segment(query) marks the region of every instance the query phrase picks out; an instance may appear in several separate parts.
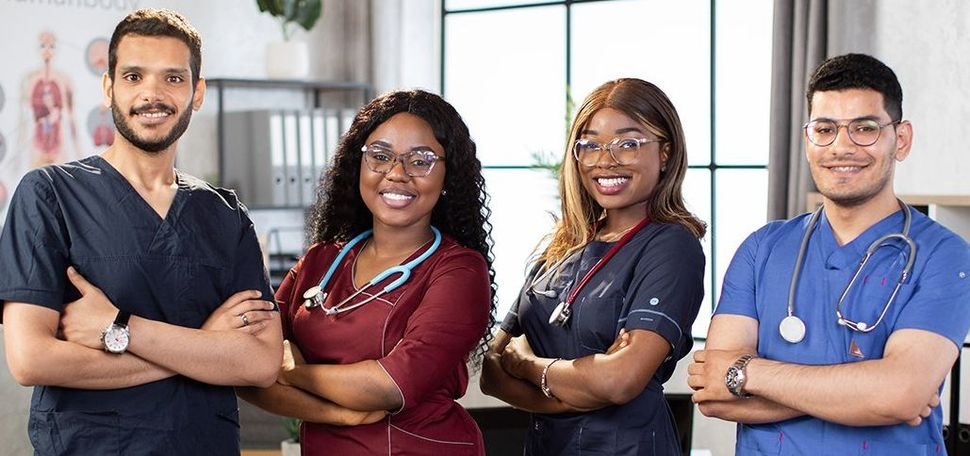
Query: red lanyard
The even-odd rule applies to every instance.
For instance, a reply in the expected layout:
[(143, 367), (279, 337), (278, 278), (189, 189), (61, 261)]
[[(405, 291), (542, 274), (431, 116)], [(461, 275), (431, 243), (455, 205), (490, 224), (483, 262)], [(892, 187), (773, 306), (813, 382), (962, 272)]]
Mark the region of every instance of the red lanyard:
[(578, 284), (572, 290), (563, 303), (564, 310), (568, 309), (579, 293), (596, 273), (626, 244), (641, 230), (650, 223), (649, 217), (646, 217), (636, 225), (610, 248), (594, 265), (582, 278)]

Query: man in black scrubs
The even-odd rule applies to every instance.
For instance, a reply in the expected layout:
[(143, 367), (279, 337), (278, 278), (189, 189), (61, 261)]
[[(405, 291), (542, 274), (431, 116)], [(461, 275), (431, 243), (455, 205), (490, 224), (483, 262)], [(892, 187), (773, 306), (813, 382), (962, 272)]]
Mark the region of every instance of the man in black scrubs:
[(174, 169), (177, 141), (204, 98), (205, 81), (199, 77), (201, 43), (197, 33), (179, 14), (162, 10), (142, 10), (131, 13), (117, 26), (110, 43), (108, 73), (102, 78), (106, 105), (110, 105), (117, 131), (113, 146), (100, 155), (35, 170), (25, 176), (14, 195), (0, 242), (0, 292), (7, 364), (18, 383), (35, 386), (30, 408), (29, 435), (37, 455), (104, 454), (239, 455), (238, 408), (231, 385), (272, 385), (282, 359), (281, 330), (252, 223), (233, 192), (217, 188)]

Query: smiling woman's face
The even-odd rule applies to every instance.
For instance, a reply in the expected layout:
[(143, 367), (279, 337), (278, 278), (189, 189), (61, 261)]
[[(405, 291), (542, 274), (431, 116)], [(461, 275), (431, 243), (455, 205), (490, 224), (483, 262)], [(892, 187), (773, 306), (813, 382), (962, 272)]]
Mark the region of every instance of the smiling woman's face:
[[(668, 143), (662, 141), (645, 143), (640, 148), (635, 159), (627, 165), (619, 165), (605, 149), (601, 154), (595, 165), (589, 166), (577, 163), (583, 187), (610, 216), (626, 211), (645, 214), (647, 202), (659, 180), (660, 170), (666, 160)], [(618, 110), (611, 108), (603, 108), (595, 113), (580, 134), (579, 139), (593, 140), (602, 145), (608, 144), (615, 138), (627, 138), (655, 140), (659, 139), (642, 124)]]
[[(372, 214), (374, 226), (380, 225), (403, 228), (420, 224), (426, 226), (430, 225), (431, 215), (443, 189), (445, 176), (445, 165), (443, 161), (435, 164), (428, 176), (416, 177), (409, 177), (400, 163), (395, 163), (392, 169), (386, 174), (372, 171), (367, 165), (362, 156), (360, 166), (360, 182), (359, 189), (364, 202)], [(446, 156), (443, 147), (437, 140), (430, 125), (420, 117), (409, 113), (398, 113), (377, 127), (366, 139), (365, 145), (378, 145), (399, 156), (415, 150), (429, 150), (441, 157)]]

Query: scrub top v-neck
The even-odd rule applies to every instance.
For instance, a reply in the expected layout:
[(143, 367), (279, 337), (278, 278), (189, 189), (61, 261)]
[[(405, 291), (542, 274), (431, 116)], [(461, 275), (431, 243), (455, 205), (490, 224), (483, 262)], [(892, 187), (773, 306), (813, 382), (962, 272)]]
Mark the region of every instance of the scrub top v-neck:
[[(273, 299), (253, 226), (244, 207), (231, 191), (215, 188), (196, 178), (177, 171), (177, 190), (167, 215), (162, 219), (118, 171), (102, 158), (94, 155), (76, 162), (33, 170), (24, 177), (13, 198), (0, 242), (0, 300), (30, 303), (60, 311), (79, 296), (66, 279), (66, 268), (72, 265), (119, 308), (140, 317), (198, 329), (214, 309), (235, 292), (257, 288), (266, 300)], [(238, 410), (232, 387), (207, 385), (178, 375), (164, 380), (123, 389), (99, 391), (43, 386), (34, 388), (29, 426), (31, 440), (40, 455), (64, 451), (88, 454), (139, 454), (154, 451), (170, 454), (238, 454)]]

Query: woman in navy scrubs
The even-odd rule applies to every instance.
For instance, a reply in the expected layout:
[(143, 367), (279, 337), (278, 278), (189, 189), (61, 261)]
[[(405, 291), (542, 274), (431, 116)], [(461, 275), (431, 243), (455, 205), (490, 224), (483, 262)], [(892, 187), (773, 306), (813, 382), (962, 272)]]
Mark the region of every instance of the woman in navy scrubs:
[(571, 128), (560, 181), (562, 216), (487, 353), (481, 381), (482, 390), (532, 414), (526, 442), (525, 455), (681, 455), (676, 429), (661, 386), (672, 375), (676, 362), (690, 351), (692, 344), (691, 327), (703, 298), (704, 256), (698, 239), (705, 234), (705, 224), (686, 210), (680, 190), (688, 166), (680, 117), (665, 94), (653, 84), (637, 79), (621, 79), (601, 85), (583, 103)]
[[(491, 257), (484, 180), (468, 130), (455, 108), (436, 95), (416, 90), (387, 93), (364, 106), (343, 138), (319, 193), (318, 203), (311, 209), (310, 234), (313, 244), (277, 290), (284, 336), (289, 341), (277, 386), (242, 391), (241, 396), (270, 412), (303, 418), (301, 444), (304, 455), (484, 455), (482, 435), (472, 417), (454, 400), (465, 394), (469, 376), (466, 364), (470, 354), (483, 354), (493, 306)], [(414, 263), (408, 279), (400, 287), (385, 291), (400, 274), (380, 279), (380, 273), (390, 267)]]

